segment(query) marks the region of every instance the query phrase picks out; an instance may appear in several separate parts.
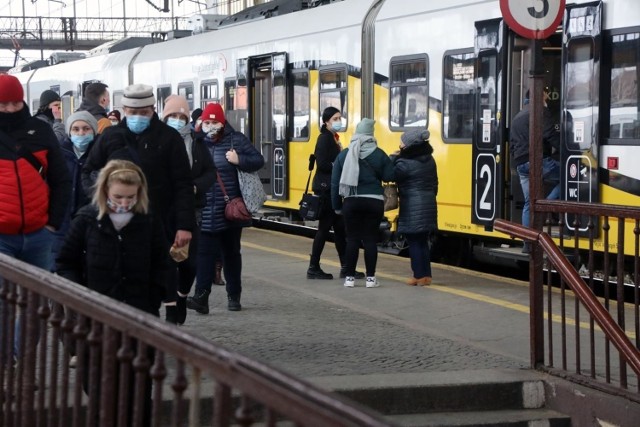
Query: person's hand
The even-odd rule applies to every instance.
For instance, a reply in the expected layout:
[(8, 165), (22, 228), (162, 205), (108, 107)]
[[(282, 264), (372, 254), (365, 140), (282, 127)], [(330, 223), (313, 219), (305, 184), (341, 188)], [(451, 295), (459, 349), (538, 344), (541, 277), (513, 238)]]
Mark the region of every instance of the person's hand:
[(237, 152), (233, 149), (228, 150), (225, 155), (228, 162), (232, 164), (237, 165), (239, 164), (239, 158)]
[(190, 242), (192, 238), (192, 234), (190, 231), (182, 230), (178, 230), (176, 234), (175, 239), (173, 245), (177, 248), (178, 248), (182, 247)]

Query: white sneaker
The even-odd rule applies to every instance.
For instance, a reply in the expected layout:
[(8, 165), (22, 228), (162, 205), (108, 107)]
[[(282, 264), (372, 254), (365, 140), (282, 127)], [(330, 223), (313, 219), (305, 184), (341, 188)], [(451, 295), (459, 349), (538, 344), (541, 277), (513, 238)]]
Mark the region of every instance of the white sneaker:
[(366, 287), (368, 288), (372, 288), (379, 287), (380, 285), (375, 276), (371, 276), (366, 278)]
[(352, 276), (346, 276), (344, 284), (345, 287), (348, 287), (353, 288), (355, 285), (355, 278)]

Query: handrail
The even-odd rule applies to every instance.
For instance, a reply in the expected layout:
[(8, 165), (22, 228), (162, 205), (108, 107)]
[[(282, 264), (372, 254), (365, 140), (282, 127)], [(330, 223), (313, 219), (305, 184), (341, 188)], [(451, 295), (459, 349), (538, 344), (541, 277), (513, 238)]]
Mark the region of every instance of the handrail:
[(23, 288), (63, 305), (68, 309), (106, 325), (161, 351), (174, 356), (202, 372), (210, 372), (216, 381), (226, 384), (285, 416), (301, 426), (363, 426), (386, 427), (395, 425), (371, 410), (333, 395), (312, 384), (265, 364), (261, 363), (185, 332), (155, 317), (45, 271), (0, 253), (0, 276), (6, 281), (15, 283)]
[[(533, 243), (537, 242), (547, 255), (548, 258), (562, 277), (569, 285), (577, 297), (601, 328), (606, 336), (614, 345), (636, 374), (640, 376), (640, 351), (630, 341), (623, 330), (613, 319), (608, 311), (604, 309), (595, 296), (549, 235), (544, 232), (540, 232), (506, 220), (496, 219), (493, 228), (504, 233)], [(611, 216), (617, 216), (621, 214), (617, 211)], [(633, 209), (639, 213), (640, 209)]]

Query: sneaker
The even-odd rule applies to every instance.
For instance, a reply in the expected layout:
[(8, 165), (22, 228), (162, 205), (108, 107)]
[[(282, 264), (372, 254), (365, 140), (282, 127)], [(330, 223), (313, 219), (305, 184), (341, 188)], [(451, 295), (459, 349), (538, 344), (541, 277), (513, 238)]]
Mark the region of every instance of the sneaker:
[(352, 276), (347, 276), (345, 279), (344, 286), (347, 287), (353, 288), (355, 285), (355, 278)]
[(370, 276), (366, 278), (366, 287), (368, 288), (372, 288), (379, 287), (380, 285), (375, 276)]

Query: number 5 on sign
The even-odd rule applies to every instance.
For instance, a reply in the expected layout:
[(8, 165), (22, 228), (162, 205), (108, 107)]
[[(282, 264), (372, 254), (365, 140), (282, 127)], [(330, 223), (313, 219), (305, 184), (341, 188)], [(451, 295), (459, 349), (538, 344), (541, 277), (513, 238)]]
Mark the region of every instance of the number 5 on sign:
[(512, 30), (523, 37), (531, 39), (545, 39), (554, 33), (562, 18), (565, 7), (565, 0), (500, 0), (500, 6), (504, 19)]

